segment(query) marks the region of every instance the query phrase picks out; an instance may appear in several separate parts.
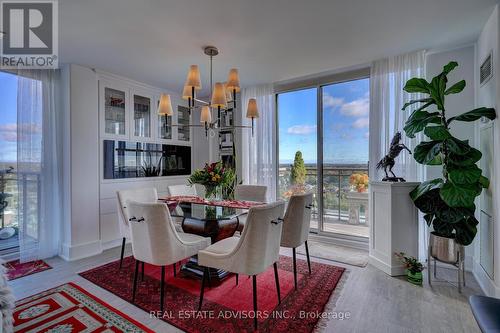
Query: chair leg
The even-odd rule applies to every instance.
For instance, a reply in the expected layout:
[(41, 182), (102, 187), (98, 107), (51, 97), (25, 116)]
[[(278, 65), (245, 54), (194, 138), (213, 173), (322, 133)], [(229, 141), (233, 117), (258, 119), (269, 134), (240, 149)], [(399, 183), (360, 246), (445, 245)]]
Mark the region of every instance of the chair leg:
[(293, 264), (294, 282), (295, 290), (297, 290), (297, 273), (296, 256), (296, 248), (293, 248)]
[(252, 276), (253, 280), (253, 298), (254, 316), (254, 327), (256, 331), (258, 327), (257, 312), (257, 284), (256, 275), (254, 275)]
[(278, 302), (279, 304), (281, 303), (280, 286), (279, 284), (278, 269), (276, 261), (274, 264), (274, 270), (276, 286), (278, 298)]
[(208, 272), (208, 268), (206, 267), (205, 266), (203, 273), (202, 282), (201, 286), (200, 297), (198, 311), (200, 311), (202, 306), (204, 292), (205, 284), (205, 280), (207, 277)]
[(164, 310), (164, 292), (165, 274), (165, 266), (162, 266), (161, 268), (161, 272), (160, 291), (160, 310), (162, 314)]
[(237, 274), (235, 275), (236, 279), (236, 285), (238, 285), (238, 284), (239, 280), (238, 282), (239, 278), (239, 274)]
[(311, 274), (312, 273), (311, 268), (310, 258), (309, 254), (308, 245), (307, 239), (305, 242), (305, 246), (307, 259), (309, 274)]
[(120, 263), (119, 267), (121, 270), (122, 266), (124, 257), (124, 253), (126, 241), (126, 239), (124, 236), (122, 240), (121, 254), (120, 259)]
[(207, 279), (209, 288), (213, 287), (212, 286), (212, 284), (210, 270), (207, 266), (206, 270), (207, 268)]
[(141, 265), (142, 266), (141, 268), (142, 270), (141, 281), (144, 281), (145, 269), (145, 264), (143, 261)]
[(137, 282), (139, 271), (139, 262), (137, 259), (135, 263), (135, 268), (133, 284), (132, 301), (133, 304), (135, 302), (135, 298), (137, 286)]
[(176, 263), (174, 263), (173, 266), (173, 274), (175, 278), (176, 276)]

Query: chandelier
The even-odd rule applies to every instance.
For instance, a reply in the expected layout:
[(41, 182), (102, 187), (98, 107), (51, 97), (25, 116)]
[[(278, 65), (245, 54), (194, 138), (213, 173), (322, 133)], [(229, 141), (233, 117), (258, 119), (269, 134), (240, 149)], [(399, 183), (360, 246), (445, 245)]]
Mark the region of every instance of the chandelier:
[[(236, 68), (230, 69), (228, 77), (226, 82), (216, 82), (213, 85), (213, 58), (220, 53), (215, 46), (208, 46), (204, 48), (204, 53), (209, 56), (210, 62), (210, 71), (209, 75), (211, 92), (209, 101), (205, 101), (197, 97), (197, 92), (202, 89), (201, 78), (199, 69), (197, 65), (191, 65), (183, 88), (182, 99), (187, 100), (188, 104), (189, 116), (196, 110), (201, 110), (200, 119), (201, 125), (189, 124), (191, 125), (178, 125), (176, 126), (204, 127), (206, 136), (208, 137), (208, 132), (221, 127), (221, 116), (230, 110), (235, 111), (237, 94), (241, 90), (240, 86), (238, 70)], [(255, 97), (248, 100), (246, 117), (251, 119), (251, 126), (235, 125), (233, 117), (233, 123), (229, 128), (251, 128), (253, 137), (254, 129), (254, 119), (259, 117), (259, 114)], [(159, 115), (173, 116), (173, 112), (170, 95), (166, 94), (161, 94), (158, 110)], [(216, 118), (212, 113), (216, 111)]]

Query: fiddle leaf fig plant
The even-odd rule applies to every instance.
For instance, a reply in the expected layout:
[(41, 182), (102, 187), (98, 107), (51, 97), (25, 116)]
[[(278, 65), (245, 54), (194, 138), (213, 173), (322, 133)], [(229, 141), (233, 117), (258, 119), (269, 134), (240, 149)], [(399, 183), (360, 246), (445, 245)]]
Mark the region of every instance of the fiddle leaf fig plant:
[[(442, 177), (423, 182), (410, 193), (411, 198), (419, 210), (423, 213), (426, 223), (433, 228), (436, 235), (449, 238), (454, 238), (458, 244), (469, 245), (476, 235), (478, 222), (474, 215), (475, 211), (475, 198), (481, 194), (482, 189), (489, 187), (489, 180), (482, 175), (482, 170), (476, 165), (482, 156), (480, 151), (470, 146), (468, 140), (461, 140), (453, 136), (450, 130), (454, 122), (472, 122), (484, 117), (492, 120), (497, 117), (494, 108), (481, 107), (453, 117), (447, 117), (445, 105), (446, 96), (460, 93), (466, 87), (466, 81), (462, 80), (448, 87), (448, 80), (447, 75), (459, 65), (453, 61), (443, 67), (443, 71), (429, 82), (422, 78), (413, 78), (407, 81), (404, 90), (409, 93), (416, 93), (425, 94), (425, 98), (410, 101), (404, 105), (403, 110), (414, 104), (418, 105), (406, 121), (404, 129), (407, 136), (413, 138), (422, 131), (427, 139), (416, 146), (413, 155), (417, 162), (424, 165), (442, 165)], [(430, 106), (434, 106), (437, 111), (431, 112), (426, 110)]]

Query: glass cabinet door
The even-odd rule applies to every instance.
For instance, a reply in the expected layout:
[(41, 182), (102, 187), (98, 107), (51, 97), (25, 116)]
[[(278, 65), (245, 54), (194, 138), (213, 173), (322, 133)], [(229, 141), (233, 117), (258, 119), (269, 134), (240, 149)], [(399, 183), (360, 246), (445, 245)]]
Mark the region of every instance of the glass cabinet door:
[(105, 133), (115, 135), (126, 135), (126, 112), (125, 108), (126, 100), (126, 92), (106, 87), (104, 92), (105, 124)]
[(163, 115), (159, 115), (158, 118), (158, 127), (159, 125), (158, 131), (158, 135), (160, 139), (172, 139), (172, 116)]
[(133, 115), (134, 127), (134, 136), (139, 137), (150, 137), (151, 127), (150, 128), (151, 120), (151, 98), (133, 94), (134, 111)]
[(189, 109), (186, 107), (182, 106), (178, 106), (178, 120), (177, 125), (178, 125), (177, 129), (178, 129), (177, 133), (178, 133), (177, 139), (180, 141), (190, 141), (190, 126), (189, 128), (190, 120)]

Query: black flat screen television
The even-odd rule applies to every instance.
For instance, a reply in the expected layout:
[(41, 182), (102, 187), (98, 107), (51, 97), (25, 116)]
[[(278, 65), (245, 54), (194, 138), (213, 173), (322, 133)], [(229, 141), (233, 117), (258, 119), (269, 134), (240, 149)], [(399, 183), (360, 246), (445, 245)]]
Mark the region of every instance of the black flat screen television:
[(191, 175), (191, 147), (187, 146), (147, 143), (110, 140), (103, 140), (103, 169), (104, 179), (115, 179), (164, 176), (187, 175)]

